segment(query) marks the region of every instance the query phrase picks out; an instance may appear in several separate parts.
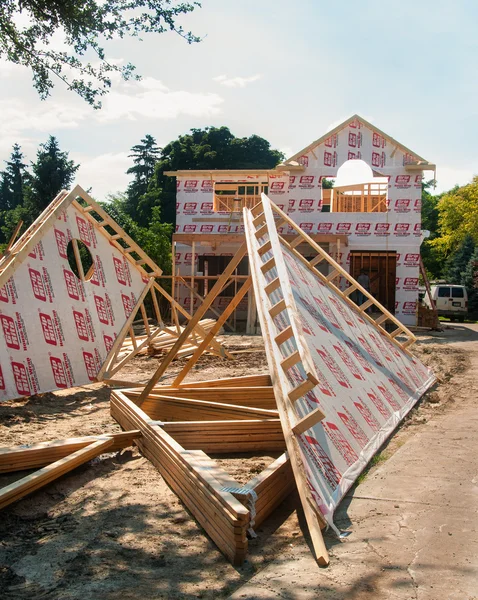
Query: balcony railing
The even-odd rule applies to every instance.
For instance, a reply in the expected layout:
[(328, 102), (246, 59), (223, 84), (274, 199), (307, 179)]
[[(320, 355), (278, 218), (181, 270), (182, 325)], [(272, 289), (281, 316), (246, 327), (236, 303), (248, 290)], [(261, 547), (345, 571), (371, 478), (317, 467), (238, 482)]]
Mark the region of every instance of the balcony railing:
[(244, 207), (251, 209), (260, 202), (260, 196), (254, 195), (238, 195), (234, 196), (230, 195), (222, 195), (214, 194), (213, 208), (214, 212), (242, 212)]

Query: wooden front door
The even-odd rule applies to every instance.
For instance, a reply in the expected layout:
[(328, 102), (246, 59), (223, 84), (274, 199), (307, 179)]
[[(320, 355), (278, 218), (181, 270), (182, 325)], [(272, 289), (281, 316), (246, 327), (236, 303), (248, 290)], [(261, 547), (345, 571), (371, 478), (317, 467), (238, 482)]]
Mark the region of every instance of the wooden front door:
[(370, 283), (370, 291), (374, 298), (385, 307), (393, 314), (395, 314), (396, 269), (396, 252), (376, 252), (351, 251), (350, 273), (356, 280), (363, 269), (369, 277)]

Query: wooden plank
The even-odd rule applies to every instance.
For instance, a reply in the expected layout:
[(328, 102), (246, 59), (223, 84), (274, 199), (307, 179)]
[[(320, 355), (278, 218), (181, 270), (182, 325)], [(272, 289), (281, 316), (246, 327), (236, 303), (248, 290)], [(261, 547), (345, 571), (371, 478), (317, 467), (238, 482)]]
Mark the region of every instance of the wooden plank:
[(191, 318), (189, 322), (173, 347), (160, 365), (143, 391), (142, 399), (146, 398), (157, 382), (166, 370), (174, 358), (184, 342), (189, 336), (197, 325), (200, 319), (203, 317), (214, 300), (223, 288), (224, 284), (235, 269), (246, 253), (247, 247), (245, 241), (238, 250), (227, 266), (224, 272), (213, 287), (202, 304)]
[(244, 296), (245, 296), (252, 285), (252, 278), (249, 278), (243, 285), (221, 315), (215, 325), (211, 329), (187, 363), (175, 379), (172, 385), (175, 387), (179, 386), (191, 369), (197, 362), (206, 349), (210, 342), (219, 331), (223, 325), (234, 311)]
[(0, 509), (1, 509), (29, 494), (43, 486), (95, 457), (109, 449), (113, 443), (112, 438), (106, 437), (93, 443), (59, 460), (5, 487), (0, 490)]
[[(324, 523), (323, 516), (321, 522), (309, 503), (311, 496), (306, 480), (305, 471), (296, 437), (287, 424), (296, 421), (296, 416), (288, 396), (290, 385), (282, 369), (278, 366), (283, 358), (278, 346), (273, 340), (275, 327), (271, 319), (270, 309), (259, 312), (263, 337), (270, 356), (275, 356), (276, 360), (270, 362), (270, 365), (277, 403), (283, 426), (286, 445), (290, 457), (293, 470), (313, 544), (316, 557), (320, 564), (328, 564), (329, 560), (327, 551), (321, 533), (321, 527)], [(248, 212), (244, 210), (244, 220), (249, 250), (251, 273), (253, 277), (256, 294), (263, 289), (263, 281), (260, 268), (257, 264), (261, 259), (256, 260), (254, 253), (257, 249), (257, 242)], [(262, 195), (262, 206), (265, 214), (268, 230), (275, 230), (274, 218), (267, 198)], [(276, 259), (276, 265), (279, 277), (286, 267), (280, 263), (283, 252), (271, 236), (273, 255)], [(297, 336), (297, 328), (291, 319), (290, 323), (294, 331), (294, 337)], [(294, 306), (293, 302), (287, 297), (287, 305)]]
[[(268, 387), (272, 386), (270, 375), (266, 374), (260, 374), (258, 375), (249, 375), (238, 377), (220, 379), (191, 382), (186, 382), (181, 384), (180, 388), (198, 388), (231, 387), (246, 387), (250, 386), (257, 387)], [(158, 390), (162, 388), (154, 388)], [(273, 391), (271, 387), (272, 393), (273, 396)]]
[[(153, 398), (149, 397), (142, 403), (142, 408), (151, 418), (163, 420), (170, 420), (165, 414), (174, 414), (174, 420), (183, 420), (180, 415), (189, 413), (194, 417), (190, 420), (199, 420), (204, 413), (216, 415), (218, 420), (230, 418), (237, 419), (242, 419), (259, 417), (266, 418), (277, 418), (279, 413), (274, 409), (267, 409), (236, 404), (229, 404), (225, 402), (216, 402), (194, 398), (184, 398), (175, 396), (159, 395)], [(173, 408), (168, 410), (168, 406)], [(230, 417), (225, 415), (235, 415)]]
[(293, 432), (297, 435), (304, 433), (308, 428), (312, 427), (325, 418), (324, 414), (320, 408), (316, 408), (301, 419), (292, 427)]
[(108, 451), (114, 452), (132, 445), (134, 440), (141, 436), (139, 429), (134, 431), (130, 431), (94, 436), (90, 436), (45, 442), (37, 443), (26, 446), (0, 448), (0, 473), (38, 468), (49, 464), (97, 441), (103, 440), (106, 436), (112, 439), (112, 443)]
[(108, 377), (109, 375), (107, 370), (110, 364), (114, 360), (122, 345), (127, 332), (128, 332), (135, 318), (137, 312), (154, 282), (154, 278), (150, 278), (139, 297), (135, 306), (116, 337), (114, 342), (105, 360), (96, 377), (97, 381), (101, 381), (103, 377)]

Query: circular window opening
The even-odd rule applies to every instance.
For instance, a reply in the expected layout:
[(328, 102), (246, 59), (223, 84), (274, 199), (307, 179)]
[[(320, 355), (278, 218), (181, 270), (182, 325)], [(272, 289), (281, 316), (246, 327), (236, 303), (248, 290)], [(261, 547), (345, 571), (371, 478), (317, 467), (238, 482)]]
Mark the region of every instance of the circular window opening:
[(92, 278), (94, 271), (94, 262), (91, 253), (85, 244), (80, 239), (72, 239), (67, 246), (67, 256), (70, 267), (74, 274), (80, 279), (84, 281), (88, 281)]

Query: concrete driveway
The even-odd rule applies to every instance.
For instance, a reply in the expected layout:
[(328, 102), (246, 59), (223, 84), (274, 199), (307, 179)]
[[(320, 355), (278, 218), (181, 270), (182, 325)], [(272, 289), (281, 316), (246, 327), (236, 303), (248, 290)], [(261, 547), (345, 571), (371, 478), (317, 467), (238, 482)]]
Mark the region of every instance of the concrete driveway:
[(316, 564), (306, 542), (293, 546), (230, 596), (230, 600), (274, 599), (321, 600), (343, 599), (420, 600), (478, 600), (478, 594), (478, 375), (478, 325), (459, 325), (423, 342), (446, 344), (466, 351), (470, 366), (446, 384), (451, 400), (443, 411), (438, 411), (387, 460), (371, 473), (344, 499), (336, 513), (337, 526), (352, 533), (342, 542), (327, 534), (326, 541), (332, 557), (328, 568), (320, 569)]

